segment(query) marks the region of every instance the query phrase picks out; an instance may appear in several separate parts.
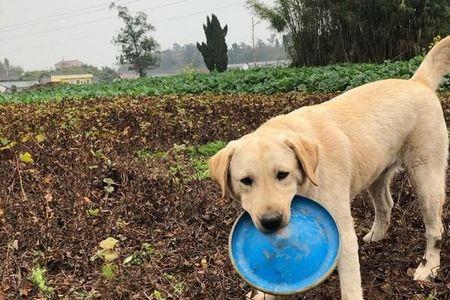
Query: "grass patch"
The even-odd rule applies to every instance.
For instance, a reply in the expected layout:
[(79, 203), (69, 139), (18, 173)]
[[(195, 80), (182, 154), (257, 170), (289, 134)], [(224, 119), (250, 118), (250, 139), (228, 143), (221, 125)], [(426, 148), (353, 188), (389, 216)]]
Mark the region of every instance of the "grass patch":
[(107, 263), (107, 264), (102, 265), (101, 272), (102, 276), (107, 279), (110, 280), (114, 278), (116, 274), (116, 267), (112, 264)]
[(46, 269), (39, 266), (38, 266), (32, 269), (31, 277), (31, 280), (34, 285), (38, 287), (39, 290), (45, 294), (49, 295), (53, 293), (54, 289), (48, 285), (45, 275)]
[(203, 180), (209, 178), (208, 162), (209, 158), (226, 146), (226, 143), (222, 141), (214, 141), (207, 144), (196, 146), (189, 147), (187, 150), (188, 155), (190, 158), (190, 162), (195, 171), (195, 178), (199, 180)]

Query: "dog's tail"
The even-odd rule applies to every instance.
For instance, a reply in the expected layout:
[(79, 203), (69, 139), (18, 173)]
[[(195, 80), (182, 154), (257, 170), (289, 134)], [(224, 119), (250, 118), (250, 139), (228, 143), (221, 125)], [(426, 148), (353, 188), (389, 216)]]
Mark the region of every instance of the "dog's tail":
[(437, 89), (442, 79), (446, 74), (450, 72), (450, 36), (447, 36), (434, 46), (425, 57), (417, 70), (411, 79), (412, 80), (419, 82), (429, 87), (430, 89), (435, 90)]

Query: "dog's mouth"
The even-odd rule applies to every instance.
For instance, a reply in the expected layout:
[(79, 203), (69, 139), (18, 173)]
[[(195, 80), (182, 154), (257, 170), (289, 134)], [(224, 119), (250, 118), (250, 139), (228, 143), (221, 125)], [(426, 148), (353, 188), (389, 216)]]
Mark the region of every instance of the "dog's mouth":
[(273, 233), (283, 229), (284, 228), (289, 224), (289, 220), (288, 218), (283, 216), (281, 223), (277, 226), (273, 228), (267, 228), (262, 225), (261, 222), (257, 221), (255, 222), (254, 220), (253, 222), (256, 228), (261, 232), (265, 234)]

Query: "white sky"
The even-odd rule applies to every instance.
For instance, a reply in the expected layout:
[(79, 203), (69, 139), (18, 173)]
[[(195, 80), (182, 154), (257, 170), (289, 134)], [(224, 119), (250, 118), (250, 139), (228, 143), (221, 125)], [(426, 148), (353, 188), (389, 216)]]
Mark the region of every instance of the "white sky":
[[(114, 66), (117, 51), (110, 41), (122, 25), (115, 12), (108, 9), (110, 0), (0, 0), (0, 59), (7, 57), (12, 65), (20, 65), (26, 70), (47, 69), (53, 67), (56, 62), (62, 59), (78, 59), (86, 63), (98, 66)], [(245, 1), (233, 0), (117, 0), (116, 4), (128, 6), (131, 11), (145, 11), (149, 17), (149, 21), (157, 28), (153, 35), (160, 44), (162, 49), (170, 48), (175, 42), (181, 45), (205, 40), (202, 26), (206, 19), (206, 15), (213, 13), (217, 15), (222, 26), (228, 24), (227, 42), (229, 46), (234, 42), (242, 42), (251, 43), (251, 23), (252, 13), (245, 5)], [(255, 38), (267, 39), (272, 32), (265, 21), (256, 25)], [(273, 3), (273, 0), (264, 0), (265, 3)]]

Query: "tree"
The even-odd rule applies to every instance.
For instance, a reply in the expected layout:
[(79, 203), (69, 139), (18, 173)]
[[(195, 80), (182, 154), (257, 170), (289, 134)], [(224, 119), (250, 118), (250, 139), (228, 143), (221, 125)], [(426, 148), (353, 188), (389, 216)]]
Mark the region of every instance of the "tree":
[(102, 67), (102, 69), (97, 73), (97, 77), (98, 81), (104, 83), (108, 83), (112, 82), (116, 79), (120, 78), (118, 73), (113, 69), (109, 67)]
[(19, 66), (11, 65), (9, 60), (6, 57), (3, 61), (3, 63), (0, 59), (0, 80), (16, 80), (22, 75), (23, 71), (23, 69)]
[(270, 7), (257, 0), (247, 0), (249, 7), (261, 18), (269, 21), (273, 29), (284, 34), (283, 39), (284, 45), (292, 60), (294, 65), (318, 65), (339, 62), (381, 62), (387, 59), (408, 59), (420, 53), (422, 48), (426, 48), (436, 35), (446, 36), (450, 31), (448, 20), (450, 16), (450, 6), (448, 0), (419, 1), (415, 0), (347, 0), (343, 1), (321, 0), (275, 0), (275, 5)]
[(206, 45), (203, 41), (202, 44), (197, 43), (197, 48), (201, 53), (203, 57), (205, 64), (210, 72), (213, 71), (224, 72), (227, 68), (228, 62), (227, 49), (227, 45), (225, 39), (228, 30), (228, 26), (226, 25), (222, 28), (219, 21), (216, 16), (217, 15), (212, 14), (211, 20), (207, 15), (207, 23), (202, 26), (204, 30), (206, 38)]
[(156, 52), (159, 48), (159, 44), (148, 34), (154, 30), (154, 26), (147, 22), (147, 15), (143, 12), (139, 12), (133, 17), (125, 6), (117, 6), (113, 3), (110, 8), (117, 8), (119, 18), (124, 22), (125, 26), (120, 29), (120, 33), (113, 40), (114, 44), (118, 45), (121, 53), (118, 57), (118, 59), (121, 64), (129, 64), (131, 70), (137, 71), (141, 78), (145, 76), (148, 70), (157, 66)]
[(83, 64), (85, 65), (75, 67), (71, 67), (62, 69), (54, 70), (50, 70), (30, 71), (26, 72), (20, 76), (20, 80), (38, 80), (42, 74), (55, 75), (78, 74), (83, 74), (87, 73), (89, 74), (93, 74), (93, 82), (97, 82), (108, 83), (119, 77), (118, 73), (114, 70), (108, 67), (104, 67), (100, 69), (94, 66)]
[(6, 76), (9, 77), (9, 73), (10, 65), (9, 61), (6, 57), (4, 60), (4, 65), (6, 73)]

